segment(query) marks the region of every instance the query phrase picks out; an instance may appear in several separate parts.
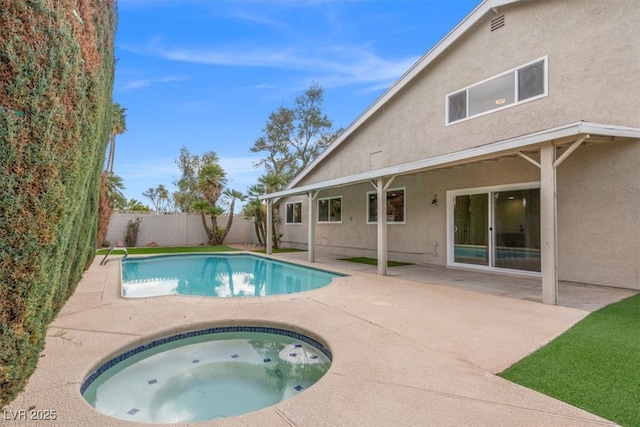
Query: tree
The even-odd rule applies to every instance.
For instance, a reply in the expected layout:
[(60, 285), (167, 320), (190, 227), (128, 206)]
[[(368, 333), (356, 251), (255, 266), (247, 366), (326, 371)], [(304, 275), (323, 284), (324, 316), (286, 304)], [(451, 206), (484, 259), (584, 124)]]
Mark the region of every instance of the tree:
[(173, 183), (178, 187), (178, 191), (173, 193), (173, 198), (177, 209), (182, 212), (190, 213), (194, 211), (193, 206), (196, 201), (200, 198), (200, 192), (198, 176), (199, 169), (202, 165), (211, 164), (219, 164), (219, 158), (215, 152), (205, 152), (202, 156), (192, 155), (184, 145), (181, 149), (179, 158), (175, 161), (181, 172), (181, 178)]
[(248, 194), (249, 202), (244, 206), (243, 211), (245, 218), (252, 220), (257, 238), (260, 245), (263, 246), (266, 241), (266, 210), (265, 203), (258, 198), (261, 195), (265, 194), (266, 192), (265, 186), (259, 183), (251, 186), (248, 190)]
[(169, 192), (164, 185), (160, 184), (155, 188), (150, 188), (146, 191), (141, 194), (150, 199), (155, 209), (156, 213), (162, 213), (167, 212), (171, 210), (171, 196)]
[(112, 121), (111, 131), (109, 143), (109, 149), (107, 157), (107, 163), (105, 169), (108, 173), (113, 173), (115, 150), (116, 136), (126, 132), (126, 115), (125, 113), (126, 109), (121, 107), (119, 103), (114, 103), (112, 107), (111, 119)]
[[(286, 185), (286, 181), (282, 175), (273, 172), (265, 174), (259, 178), (258, 181), (264, 188), (266, 194), (270, 194), (279, 191)], [(279, 218), (279, 205), (273, 206), (274, 212), (271, 219), (272, 219), (271, 224), (273, 232), (272, 239), (273, 247), (277, 249), (279, 246), (279, 241), (281, 236), (278, 232), (276, 225), (276, 218)], [(266, 226), (266, 216), (264, 220)]]
[(255, 153), (262, 152), (266, 153), (266, 157), (258, 161), (255, 166), (263, 166), (267, 173), (272, 173), (281, 176), (285, 183), (289, 182), (317, 156), (343, 130), (332, 131), (333, 122), (321, 111), (321, 106), (324, 100), (324, 89), (315, 82), (300, 96), (296, 98), (294, 107), (290, 108), (282, 106), (270, 114), (263, 130), (263, 135), (256, 140), (250, 151)]
[(105, 173), (105, 193), (107, 198), (110, 202), (112, 206), (122, 205), (126, 203), (126, 199), (121, 191), (125, 189), (122, 178), (112, 173)]
[(224, 230), (220, 236), (222, 243), (225, 239), (233, 223), (235, 204), (236, 200), (242, 201), (246, 200), (246, 196), (241, 192), (226, 188), (223, 193), (226, 198), (230, 201), (228, 216), (227, 224)]
[(116, 208), (122, 211), (137, 212), (151, 212), (151, 208), (134, 198), (130, 199), (129, 199), (125, 205), (121, 207)]
[[(234, 190), (225, 189), (226, 182), (226, 173), (219, 163), (219, 159), (214, 151), (206, 152), (202, 156), (192, 155), (186, 147), (182, 147), (179, 159), (176, 161), (182, 172), (182, 177), (176, 182), (180, 190), (175, 193), (176, 203), (180, 205), (181, 210), (189, 212), (194, 211), (200, 213), (203, 226), (208, 237), (208, 245), (222, 245), (232, 225), (235, 205), (235, 200), (244, 200), (244, 195)], [(229, 217), (225, 229), (218, 226), (218, 217), (226, 211), (222, 207), (225, 203), (229, 203)]]
[(121, 191), (125, 188), (121, 177), (107, 171), (103, 171), (101, 176), (100, 185), (98, 213), (98, 219), (97, 242), (101, 246), (106, 236), (110, 219), (115, 206), (119, 206), (126, 203), (126, 199)]

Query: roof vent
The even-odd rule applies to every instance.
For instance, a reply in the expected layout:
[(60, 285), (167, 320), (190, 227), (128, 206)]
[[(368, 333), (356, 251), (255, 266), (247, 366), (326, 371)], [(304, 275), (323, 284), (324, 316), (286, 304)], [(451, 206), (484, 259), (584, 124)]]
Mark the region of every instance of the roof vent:
[(505, 18), (504, 14), (491, 20), (491, 26), (490, 24), (491, 32), (503, 27), (505, 24)]

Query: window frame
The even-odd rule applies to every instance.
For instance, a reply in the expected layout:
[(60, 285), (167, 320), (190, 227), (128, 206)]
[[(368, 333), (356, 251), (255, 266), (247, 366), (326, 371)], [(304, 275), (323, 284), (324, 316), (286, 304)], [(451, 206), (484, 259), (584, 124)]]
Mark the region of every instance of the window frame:
[[(302, 201), (295, 201), (291, 202), (287, 202), (285, 205), (285, 224), (290, 225), (301, 225), (302, 223)], [(293, 222), (289, 222), (288, 210), (290, 205), (295, 206), (293, 207), (292, 216)], [(295, 205), (299, 205), (299, 222), (295, 221), (296, 217), (295, 212), (296, 214)]]
[[(407, 212), (406, 203), (406, 195), (407, 197), (406, 187), (394, 187), (386, 190), (387, 200), (387, 213), (388, 211), (388, 206), (389, 202), (388, 195), (390, 192), (397, 191), (403, 191), (403, 204), (402, 208), (403, 214), (403, 221), (388, 221), (387, 219), (387, 224), (391, 225), (394, 224), (406, 224), (406, 216)], [(368, 191), (366, 194), (366, 224), (378, 224), (377, 218), (374, 222), (370, 220), (370, 213), (371, 209), (370, 206), (372, 198), (371, 197), (373, 194), (375, 197), (377, 207), (377, 191)], [(377, 211), (375, 216), (377, 217)]]
[[(490, 77), (481, 81), (446, 94), (445, 99), (445, 126), (457, 124), (462, 122), (523, 104), (528, 102), (537, 100), (548, 96), (548, 55), (547, 55), (499, 74)], [(514, 102), (492, 109), (488, 110), (472, 115), (469, 114), (470, 109), (469, 100), (469, 90), (482, 85), (488, 82), (510, 74), (514, 73), (514, 79), (513, 92)], [(539, 62), (543, 62), (543, 93), (521, 100), (519, 98), (519, 71), (525, 69)], [(464, 118), (458, 119), (453, 121), (449, 121), (450, 105), (450, 97), (464, 93), (466, 94), (465, 102), (466, 114)]]
[[(340, 194), (340, 196), (330, 196), (317, 199), (317, 203), (316, 207), (317, 209), (316, 220), (318, 224), (342, 224), (343, 208), (343, 198)], [(335, 199), (340, 200), (340, 218), (338, 221), (334, 220), (331, 220), (330, 213), (327, 213), (327, 220), (320, 220), (320, 202), (322, 201), (329, 200), (329, 208), (331, 204), (331, 200)]]

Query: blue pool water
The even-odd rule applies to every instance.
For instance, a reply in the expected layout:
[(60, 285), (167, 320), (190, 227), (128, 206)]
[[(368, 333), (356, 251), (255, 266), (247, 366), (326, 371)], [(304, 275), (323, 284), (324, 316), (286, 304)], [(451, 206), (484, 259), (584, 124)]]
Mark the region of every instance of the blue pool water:
[(313, 339), (295, 332), (276, 328), (249, 326), (230, 326), (205, 329), (178, 334), (154, 340), (125, 351), (101, 365), (86, 378), (81, 387), (81, 393), (87, 402), (97, 410), (109, 416), (123, 420), (152, 423), (181, 423), (224, 418), (249, 412), (273, 405), (301, 393), (320, 379), (331, 366), (331, 354), (325, 346)]
[(342, 275), (325, 271), (270, 259), (265, 257), (243, 254), (190, 254), (188, 255), (165, 255), (140, 258), (127, 258), (122, 261), (122, 296), (131, 298), (178, 294), (183, 295), (221, 297), (235, 297), (266, 296), (301, 292), (319, 288), (328, 285), (333, 279)]

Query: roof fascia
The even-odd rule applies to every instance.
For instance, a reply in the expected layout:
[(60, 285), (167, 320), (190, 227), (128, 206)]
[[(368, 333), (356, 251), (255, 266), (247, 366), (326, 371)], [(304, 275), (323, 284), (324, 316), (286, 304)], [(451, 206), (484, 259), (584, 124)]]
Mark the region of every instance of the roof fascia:
[(456, 152), (370, 171), (295, 188), (287, 189), (258, 197), (262, 199), (279, 198), (313, 191), (350, 185), (386, 176), (401, 175), (475, 161), (515, 152), (549, 141), (581, 135), (594, 135), (640, 139), (640, 128), (635, 128), (611, 125), (606, 125), (581, 121), (542, 131), (484, 145)]
[(292, 188), (306, 176), (320, 163), (344, 142), (349, 136), (382, 107), (439, 56), (489, 12), (496, 13), (497, 8), (523, 0), (484, 0), (452, 30), (430, 50), (424, 55), (372, 104), (362, 113), (318, 156), (284, 188), (288, 189)]

